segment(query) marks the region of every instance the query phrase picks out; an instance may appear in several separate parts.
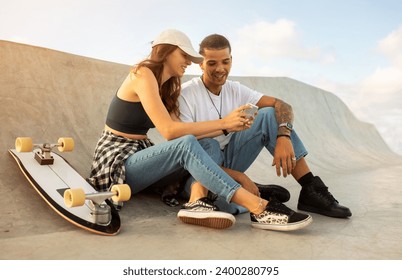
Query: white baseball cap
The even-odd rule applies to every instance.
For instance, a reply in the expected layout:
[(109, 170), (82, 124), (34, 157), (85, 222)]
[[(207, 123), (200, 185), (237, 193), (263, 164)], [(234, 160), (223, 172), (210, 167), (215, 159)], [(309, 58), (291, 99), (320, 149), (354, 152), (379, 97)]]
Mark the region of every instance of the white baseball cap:
[(198, 53), (195, 51), (192, 45), (190, 40), (183, 32), (173, 29), (167, 29), (158, 35), (158, 36), (152, 43), (152, 47), (153, 47), (160, 44), (168, 44), (177, 46), (189, 56), (192, 62), (196, 63), (200, 63), (203, 61), (203, 57)]

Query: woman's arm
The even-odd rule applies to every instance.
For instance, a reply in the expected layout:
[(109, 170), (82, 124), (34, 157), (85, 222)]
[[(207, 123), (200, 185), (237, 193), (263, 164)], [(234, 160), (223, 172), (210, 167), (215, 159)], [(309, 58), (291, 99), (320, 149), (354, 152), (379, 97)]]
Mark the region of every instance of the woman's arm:
[(247, 175), (242, 172), (241, 172), (234, 170), (228, 168), (222, 167), (223, 170), (236, 181), (245, 189), (253, 194), (257, 196), (260, 196), (258, 187), (256, 185)]
[(138, 96), (146, 112), (157, 129), (165, 139), (169, 140), (190, 134), (197, 136), (219, 131), (225, 129), (229, 131), (238, 131), (243, 129), (243, 124), (245, 121), (244, 114), (241, 107), (236, 110), (226, 118), (217, 120), (192, 123), (185, 123), (172, 119), (172, 118), (167, 111), (159, 95), (158, 85), (155, 77), (149, 68), (143, 67), (135, 75), (130, 81), (131, 85), (129, 87), (133, 89), (133, 93)]

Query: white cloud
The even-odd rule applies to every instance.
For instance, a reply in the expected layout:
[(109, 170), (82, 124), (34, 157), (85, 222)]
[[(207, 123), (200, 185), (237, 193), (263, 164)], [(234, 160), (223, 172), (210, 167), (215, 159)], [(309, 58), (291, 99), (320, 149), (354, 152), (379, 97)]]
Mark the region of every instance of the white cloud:
[(388, 65), (382, 65), (377, 67), (374, 72), (359, 82), (357, 90), (361, 93), (360, 95), (365, 98), (365, 103), (372, 103), (372, 106), (381, 106), (400, 99), (398, 96), (402, 89), (402, 26), (379, 41), (377, 49), (379, 53), (387, 58)]
[(359, 83), (360, 91), (374, 103), (376, 104), (387, 103), (397, 100), (401, 100), (398, 97), (398, 93), (402, 92), (402, 26), (379, 41), (377, 50), (380, 54), (385, 56), (388, 60), (388, 65), (382, 66), (378, 66), (373, 73), (364, 79)]
[(400, 69), (402, 69), (402, 26), (396, 30), (392, 32), (386, 37), (379, 42), (378, 46), (378, 50), (383, 54), (389, 59), (391, 64)]
[(358, 91), (364, 92), (366, 96), (372, 96), (374, 102), (386, 103), (391, 101), (395, 99), (395, 93), (402, 90), (402, 68), (394, 67), (379, 67), (369, 76), (360, 82), (360, 90)]
[[(333, 63), (335, 60), (335, 55), (331, 53), (323, 53), (319, 46), (308, 47), (304, 46), (302, 36), (298, 31), (294, 22), (287, 19), (280, 19), (275, 22), (260, 21), (250, 24), (244, 26), (238, 30), (232, 44), (236, 46), (233, 51), (234, 56), (239, 57), (245, 57), (249, 60), (253, 60), (267, 63), (277, 58), (286, 59), (292, 59), (324, 63)], [(250, 75), (256, 75), (252, 73)]]

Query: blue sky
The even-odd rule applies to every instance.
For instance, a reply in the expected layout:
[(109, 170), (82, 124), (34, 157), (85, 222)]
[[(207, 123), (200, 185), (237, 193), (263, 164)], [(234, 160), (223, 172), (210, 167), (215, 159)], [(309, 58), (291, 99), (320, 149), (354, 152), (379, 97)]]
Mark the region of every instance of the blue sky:
[[(213, 33), (219, 33), (228, 37), (232, 43), (234, 62), (231, 75), (242, 76), (286, 76), (321, 88), (334, 93), (342, 99), (360, 120), (374, 123), (392, 149), (402, 154), (402, 51), (402, 0), (352, 0), (324, 1), (312, 0), (250, 0), (246, 1), (146, 0), (139, 1), (119, 0), (110, 1), (102, 0), (14, 0), (10, 1), (0, 0), (0, 39), (25, 43), (119, 63), (134, 64), (149, 54), (151, 40), (165, 28), (177, 28), (188, 34), (196, 48), (204, 36)], [(197, 65), (187, 69), (187, 74), (201, 74)]]

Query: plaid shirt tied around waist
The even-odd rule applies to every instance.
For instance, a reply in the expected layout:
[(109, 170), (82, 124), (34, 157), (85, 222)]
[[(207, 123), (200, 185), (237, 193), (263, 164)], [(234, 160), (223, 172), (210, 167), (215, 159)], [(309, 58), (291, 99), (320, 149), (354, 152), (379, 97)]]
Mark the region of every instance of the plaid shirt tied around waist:
[[(142, 140), (135, 140), (116, 135), (108, 131), (104, 130), (97, 144), (94, 155), (90, 176), (87, 180), (97, 191), (109, 191), (112, 186), (116, 184), (125, 184), (125, 160), (136, 152), (154, 145), (153, 142), (148, 139)], [(114, 202), (119, 209), (123, 206), (121, 202)]]

